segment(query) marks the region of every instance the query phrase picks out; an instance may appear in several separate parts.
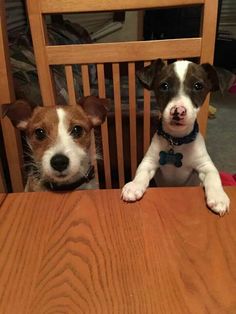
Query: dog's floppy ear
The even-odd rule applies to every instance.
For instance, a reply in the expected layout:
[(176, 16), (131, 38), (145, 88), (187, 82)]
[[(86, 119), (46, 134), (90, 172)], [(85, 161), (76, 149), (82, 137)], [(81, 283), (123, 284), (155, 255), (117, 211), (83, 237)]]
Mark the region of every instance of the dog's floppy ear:
[(212, 65), (208, 63), (205, 63), (201, 65), (205, 72), (206, 72), (210, 85), (210, 91), (215, 91), (219, 90), (219, 79), (217, 73), (215, 69)]
[(137, 72), (136, 74), (139, 79), (146, 89), (151, 90), (153, 89), (154, 78), (155, 80), (156, 75), (165, 65), (165, 64), (162, 59), (158, 59), (154, 61), (153, 60), (151, 64), (138, 71)]
[(108, 99), (104, 98), (99, 98), (95, 96), (86, 96), (88, 97), (84, 97), (79, 100), (79, 104), (83, 109), (89, 118), (92, 123), (93, 126), (97, 126), (102, 124), (105, 121), (109, 107), (110, 102)]
[(14, 126), (22, 130), (26, 129), (28, 122), (28, 121), (32, 114), (33, 109), (32, 107), (27, 101), (23, 100), (18, 100), (13, 103), (9, 104), (3, 104), (2, 107), (2, 117), (7, 116), (11, 121)]

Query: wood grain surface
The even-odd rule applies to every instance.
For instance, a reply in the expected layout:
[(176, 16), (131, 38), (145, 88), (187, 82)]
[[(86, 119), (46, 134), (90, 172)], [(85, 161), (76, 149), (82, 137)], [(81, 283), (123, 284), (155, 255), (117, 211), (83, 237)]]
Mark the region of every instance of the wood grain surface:
[(101, 43), (85, 44), (81, 45), (77, 44), (71, 45), (60, 45), (46, 46), (45, 49), (46, 59), (50, 65), (65, 64), (81, 64), (92, 63), (127, 62), (149, 60), (154, 60), (158, 58), (164, 58), (166, 59), (200, 57), (201, 53), (201, 38), (185, 38), (183, 39), (171, 39), (147, 41), (116, 42), (112, 43)]
[(201, 188), (170, 188), (159, 189), (149, 189), (142, 201), (130, 204), (120, 201), (120, 190), (81, 191), (70, 193), (31, 193), (9, 194), (0, 207), (0, 314), (102, 313), (135, 313), (176, 314), (193, 313), (232, 314), (236, 312), (236, 188), (226, 188), (231, 200), (231, 213), (221, 219), (207, 210), (204, 200), (204, 194)]
[[(154, 8), (181, 6), (187, 5), (202, 4), (207, 1), (201, 0), (149, 0), (144, 1), (142, 0), (134, 0), (125, 2), (121, 0), (115, 0), (117, 1), (109, 0), (101, 0), (97, 1), (95, 0), (91, 0), (84, 2), (85, 1), (69, 0), (60, 0), (56, 1), (46, 0), (41, 0), (41, 9), (43, 13), (63, 13), (70, 12), (68, 13), (77, 12), (87, 12), (88, 10), (93, 11), (104, 11), (104, 8), (107, 8), (107, 10), (120, 10), (123, 6), (123, 10), (136, 9), (146, 9), (147, 7)], [(33, 10), (37, 12), (37, 8), (34, 4), (33, 0), (28, 1), (28, 5), (31, 5)]]
[(0, 193), (0, 206), (2, 204), (5, 199), (7, 195), (8, 194)]

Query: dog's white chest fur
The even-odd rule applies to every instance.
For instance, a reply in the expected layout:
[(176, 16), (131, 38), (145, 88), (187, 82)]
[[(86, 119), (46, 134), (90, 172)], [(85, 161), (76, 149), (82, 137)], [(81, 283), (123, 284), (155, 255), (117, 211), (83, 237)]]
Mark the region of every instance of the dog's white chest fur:
[[(179, 146), (173, 146), (174, 153), (180, 153), (183, 155), (182, 162), (182, 167), (177, 167), (172, 164), (159, 165), (154, 178), (156, 182), (157, 186), (194, 186), (200, 184), (200, 180), (199, 179), (196, 171), (193, 167), (194, 163), (194, 159), (199, 158), (200, 152), (199, 150), (200, 148), (199, 144), (201, 135), (199, 134), (194, 142), (187, 144), (183, 144)], [(168, 152), (172, 148), (167, 142), (157, 135), (157, 140), (160, 144), (160, 151)]]

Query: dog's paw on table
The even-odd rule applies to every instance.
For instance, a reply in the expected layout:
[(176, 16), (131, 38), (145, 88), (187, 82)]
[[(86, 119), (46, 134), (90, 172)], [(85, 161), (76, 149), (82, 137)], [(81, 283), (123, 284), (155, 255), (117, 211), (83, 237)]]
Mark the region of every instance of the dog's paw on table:
[(132, 181), (131, 181), (124, 186), (122, 190), (121, 197), (124, 201), (129, 202), (133, 202), (138, 200), (141, 199), (145, 191), (145, 189), (142, 184), (136, 183)]
[(222, 216), (229, 212), (229, 207), (230, 201), (227, 195), (224, 191), (216, 192), (211, 194), (207, 196), (207, 205), (212, 211), (221, 216)]

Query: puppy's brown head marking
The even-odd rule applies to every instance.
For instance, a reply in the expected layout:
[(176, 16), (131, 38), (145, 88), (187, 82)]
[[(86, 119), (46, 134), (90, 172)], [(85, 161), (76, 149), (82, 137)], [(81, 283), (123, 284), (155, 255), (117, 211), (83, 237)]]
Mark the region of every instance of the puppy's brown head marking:
[(202, 105), (209, 91), (215, 91), (219, 89), (219, 80), (216, 71), (213, 66), (207, 63), (201, 65), (186, 61), (178, 61), (171, 64), (167, 65), (159, 58), (148, 66), (137, 72), (137, 76), (145, 88), (154, 91), (160, 111), (164, 111), (165, 108), (170, 101), (177, 97), (180, 93), (184, 94), (190, 98), (194, 106), (198, 107)]
[(164, 129), (170, 133), (179, 136), (183, 136), (192, 131), (195, 120), (200, 107), (203, 103), (209, 91), (214, 91), (219, 89), (219, 81), (214, 67), (207, 63), (201, 65), (186, 61), (178, 61), (168, 65), (165, 64), (162, 60), (158, 59), (137, 73), (137, 75), (142, 84), (148, 89), (154, 91), (156, 97), (157, 105), (162, 117), (163, 125)]

